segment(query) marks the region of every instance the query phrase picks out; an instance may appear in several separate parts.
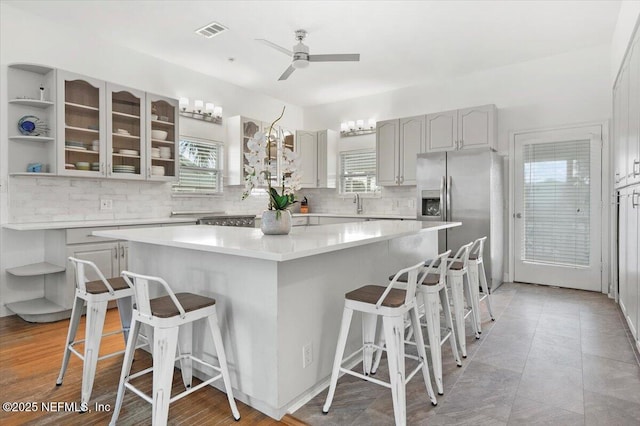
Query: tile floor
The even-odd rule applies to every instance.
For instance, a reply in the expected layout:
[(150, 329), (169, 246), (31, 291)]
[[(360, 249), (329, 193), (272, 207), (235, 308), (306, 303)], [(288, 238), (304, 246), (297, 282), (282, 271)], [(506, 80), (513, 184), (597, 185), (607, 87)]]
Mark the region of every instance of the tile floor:
[[(448, 343), (443, 347), (444, 395), (438, 397), (437, 408), (430, 405), (420, 373), (407, 386), (407, 423), (411, 425), (640, 425), (640, 367), (638, 353), (633, 348), (630, 335), (618, 306), (603, 294), (540, 286), (506, 283), (497, 290), (492, 299), (496, 321), (492, 322), (483, 310), (483, 332), (479, 340), (475, 340), (467, 322), (467, 356), (461, 368), (456, 367)], [(295, 413), (295, 417), (312, 425), (392, 425), (393, 421), (391, 391), (345, 374), (339, 381), (333, 404), (327, 416), (320, 412), (326, 397), (326, 389)], [(384, 358), (376, 377), (388, 380), (386, 365)]]

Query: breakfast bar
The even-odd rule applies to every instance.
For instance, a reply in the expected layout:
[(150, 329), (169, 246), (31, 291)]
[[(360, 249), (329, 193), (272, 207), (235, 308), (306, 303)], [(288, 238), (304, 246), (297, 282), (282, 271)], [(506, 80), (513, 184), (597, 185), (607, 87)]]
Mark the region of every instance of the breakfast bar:
[[(388, 220), (295, 227), (288, 236), (263, 235), (260, 229), (213, 226), (190, 226), (98, 231), (94, 235), (129, 241), (129, 270), (143, 274), (159, 276), (165, 279), (176, 292), (185, 291), (215, 298), (235, 397), (253, 407), (276, 419), (303, 404), (327, 385), (332, 365), (343, 306), (345, 293), (364, 284), (387, 284), (386, 277), (400, 269), (436, 255), (438, 246), (438, 230), (458, 226), (461, 222), (431, 222)], [(203, 326), (198, 325), (193, 332), (194, 354), (216, 365), (213, 345)], [(359, 321), (355, 321), (347, 347), (347, 353), (356, 349), (361, 342)]]

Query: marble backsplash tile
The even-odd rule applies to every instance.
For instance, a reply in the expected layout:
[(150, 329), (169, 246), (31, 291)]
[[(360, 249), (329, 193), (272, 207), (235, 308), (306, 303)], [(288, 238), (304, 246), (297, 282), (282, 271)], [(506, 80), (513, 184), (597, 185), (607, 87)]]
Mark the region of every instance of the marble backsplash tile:
[[(32, 177), (14, 176), (9, 179), (7, 199), (9, 208), (8, 223), (18, 223), (61, 221), (166, 218), (174, 211), (222, 211), (230, 213), (260, 214), (267, 206), (269, 200), (265, 191), (257, 189), (247, 200), (242, 200), (243, 186), (225, 186), (223, 195), (206, 197), (172, 196), (170, 183), (126, 181), (112, 181), (101, 179)], [(376, 214), (415, 215), (415, 186), (405, 187), (383, 187), (380, 196), (371, 198), (364, 197), (362, 201), (364, 213)], [(299, 200), (306, 196), (309, 201), (310, 212), (323, 213), (356, 213), (353, 197), (341, 197), (335, 189), (302, 189), (298, 195)], [(113, 206), (111, 210), (100, 210), (100, 199), (112, 199)]]

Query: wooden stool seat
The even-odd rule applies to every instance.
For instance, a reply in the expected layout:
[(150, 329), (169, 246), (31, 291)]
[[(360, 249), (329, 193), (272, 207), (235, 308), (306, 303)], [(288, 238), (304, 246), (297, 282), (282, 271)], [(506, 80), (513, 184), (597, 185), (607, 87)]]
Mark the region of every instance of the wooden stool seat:
[[(365, 303), (374, 304), (378, 301), (385, 291), (386, 287), (375, 285), (366, 285), (357, 289), (345, 294), (346, 299)], [(406, 291), (399, 289), (391, 289), (389, 293), (382, 302), (382, 306), (397, 308), (403, 305), (405, 301)]]
[[(421, 283), (423, 285), (431, 286), (434, 285), (438, 285), (440, 281), (440, 275), (436, 273), (428, 273)], [(407, 281), (407, 274), (403, 274), (398, 278), (398, 282), (406, 283)], [(392, 280), (394, 276), (392, 274), (389, 278), (389, 280)], [(438, 267), (439, 266), (439, 262), (438, 261), (438, 265), (434, 265), (434, 267)]]
[[(216, 301), (215, 299), (202, 296), (190, 293), (176, 293), (175, 296), (184, 309), (185, 312), (190, 312), (210, 306), (215, 305)], [(151, 311), (152, 315), (161, 318), (169, 318), (175, 316), (180, 315), (180, 312), (174, 303), (170, 296), (163, 296), (150, 300)]]
[[(109, 290), (102, 280), (96, 280), (94, 281), (90, 281), (86, 283), (86, 292), (90, 294), (99, 294), (108, 293)], [(108, 278), (107, 281), (115, 291), (126, 289), (130, 289), (128, 285), (124, 279), (120, 277)]]

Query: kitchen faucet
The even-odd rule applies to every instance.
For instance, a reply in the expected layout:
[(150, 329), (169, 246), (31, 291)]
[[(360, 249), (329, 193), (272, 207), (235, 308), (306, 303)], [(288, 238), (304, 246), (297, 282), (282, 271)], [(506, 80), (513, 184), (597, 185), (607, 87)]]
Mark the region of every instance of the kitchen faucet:
[(356, 210), (357, 214), (361, 214), (363, 211), (362, 203), (362, 199), (360, 197), (359, 193), (355, 193), (355, 195), (353, 203), (357, 204), (356, 205)]

